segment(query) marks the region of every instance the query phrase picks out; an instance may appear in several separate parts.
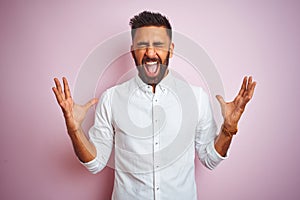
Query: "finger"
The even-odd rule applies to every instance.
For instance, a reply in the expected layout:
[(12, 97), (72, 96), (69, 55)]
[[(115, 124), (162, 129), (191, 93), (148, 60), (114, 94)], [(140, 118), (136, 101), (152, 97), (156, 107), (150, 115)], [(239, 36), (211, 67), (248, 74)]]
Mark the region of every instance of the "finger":
[(56, 87), (52, 87), (52, 89), (56, 97), (56, 99), (59, 105), (60, 105), (63, 100), (60, 93)]
[(220, 95), (216, 95), (216, 97), (222, 108), (223, 106), (226, 102), (225, 102), (223, 97)]
[(245, 107), (248, 102), (252, 99), (254, 93), (255, 85), (256, 87), (256, 82), (253, 82), (249, 87), (248, 92), (247, 90), (247, 95), (243, 98), (244, 100), (242, 104), (243, 107)]
[(247, 77), (246, 75), (243, 79), (243, 82), (240, 90), (238, 94), (238, 96), (243, 96), (246, 89), (247, 81)]
[[(62, 98), (63, 93), (62, 92), (62, 88), (59, 80), (57, 79), (59, 78), (54, 78), (54, 80), (56, 87), (54, 87), (52, 89), (56, 96), (57, 101), (60, 100), (60, 103), (62, 101), (63, 97)], [(53, 89), (55, 88), (55, 90)]]
[(255, 87), (256, 82), (254, 82), (252, 76), (250, 76), (248, 80), (246, 92), (243, 94), (246, 96), (248, 96), (249, 92), (254, 89), (252, 88)]
[(249, 95), (248, 93), (249, 99), (250, 100), (251, 99), (254, 93), (255, 88), (256, 86), (256, 82), (253, 82), (250, 87), (249, 90)]
[(60, 82), (57, 78), (54, 78), (54, 80), (56, 87), (58, 91), (58, 92), (62, 94), (62, 88)]
[(246, 90), (247, 92), (250, 88), (252, 83), (252, 77), (251, 75), (248, 79), (247, 86), (246, 85)]
[(64, 91), (65, 95), (65, 99), (71, 98), (71, 94), (68, 83), (67, 79), (64, 77), (63, 77)]
[(252, 76), (250, 76), (248, 80), (248, 85), (251, 85), (253, 80)]
[(88, 109), (94, 105), (99, 101), (97, 100), (99, 99), (95, 98), (93, 99), (92, 99), (84, 105), (85, 109)]

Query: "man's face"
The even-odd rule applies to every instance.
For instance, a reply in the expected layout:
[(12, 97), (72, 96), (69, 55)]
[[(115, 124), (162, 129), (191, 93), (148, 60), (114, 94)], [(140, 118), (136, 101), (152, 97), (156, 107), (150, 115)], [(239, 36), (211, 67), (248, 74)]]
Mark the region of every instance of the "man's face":
[(138, 70), (140, 78), (147, 84), (154, 85), (158, 84), (167, 74), (167, 69), (169, 60), (172, 56), (174, 47), (174, 45), (171, 41), (167, 33), (167, 29), (163, 27), (150, 26), (148, 27), (144, 27), (136, 29), (135, 35), (133, 39), (133, 43), (131, 47), (131, 52)]

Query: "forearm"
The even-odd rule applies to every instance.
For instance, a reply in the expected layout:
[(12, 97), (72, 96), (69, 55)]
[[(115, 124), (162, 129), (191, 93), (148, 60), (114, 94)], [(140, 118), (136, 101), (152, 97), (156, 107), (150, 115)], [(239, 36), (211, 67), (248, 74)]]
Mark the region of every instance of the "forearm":
[(231, 130), (225, 127), (227, 126), (224, 125), (223, 124), (219, 134), (216, 139), (214, 145), (217, 152), (222, 156), (225, 157), (230, 146), (233, 136), (234, 135), (236, 134), (237, 130), (236, 128)]
[(94, 145), (89, 141), (84, 132), (81, 128), (80, 129), (70, 132), (69, 130), (68, 133), (71, 139), (75, 153), (79, 160), (84, 163), (88, 162), (96, 158), (96, 149)]

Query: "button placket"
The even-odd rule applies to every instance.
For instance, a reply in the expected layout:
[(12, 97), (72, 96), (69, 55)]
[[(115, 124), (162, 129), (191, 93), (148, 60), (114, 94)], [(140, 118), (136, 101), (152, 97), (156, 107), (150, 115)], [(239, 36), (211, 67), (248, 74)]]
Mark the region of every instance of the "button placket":
[[(153, 181), (155, 200), (159, 199), (160, 187), (160, 182), (159, 184), (160, 176), (160, 171), (159, 173), (160, 165), (160, 159), (159, 155), (160, 145), (160, 137), (159, 128), (160, 130), (159, 123), (159, 114), (158, 112), (157, 114), (155, 109), (153, 109), (153, 127), (154, 127), (153, 132), (154, 130), (153, 137), (153, 173), (154, 183)], [(154, 94), (152, 104), (153, 102), (153, 108), (158, 104), (158, 101), (157, 94)]]

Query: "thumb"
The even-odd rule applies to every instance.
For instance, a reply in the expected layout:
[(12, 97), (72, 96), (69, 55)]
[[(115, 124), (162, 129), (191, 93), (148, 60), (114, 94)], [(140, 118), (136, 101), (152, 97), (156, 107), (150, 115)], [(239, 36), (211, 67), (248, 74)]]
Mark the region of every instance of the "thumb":
[(223, 106), (225, 103), (225, 102), (222, 96), (220, 95), (216, 95), (216, 97), (222, 108)]
[(94, 98), (92, 99), (83, 106), (87, 109), (88, 109), (94, 105), (98, 102), (98, 99), (96, 98)]

